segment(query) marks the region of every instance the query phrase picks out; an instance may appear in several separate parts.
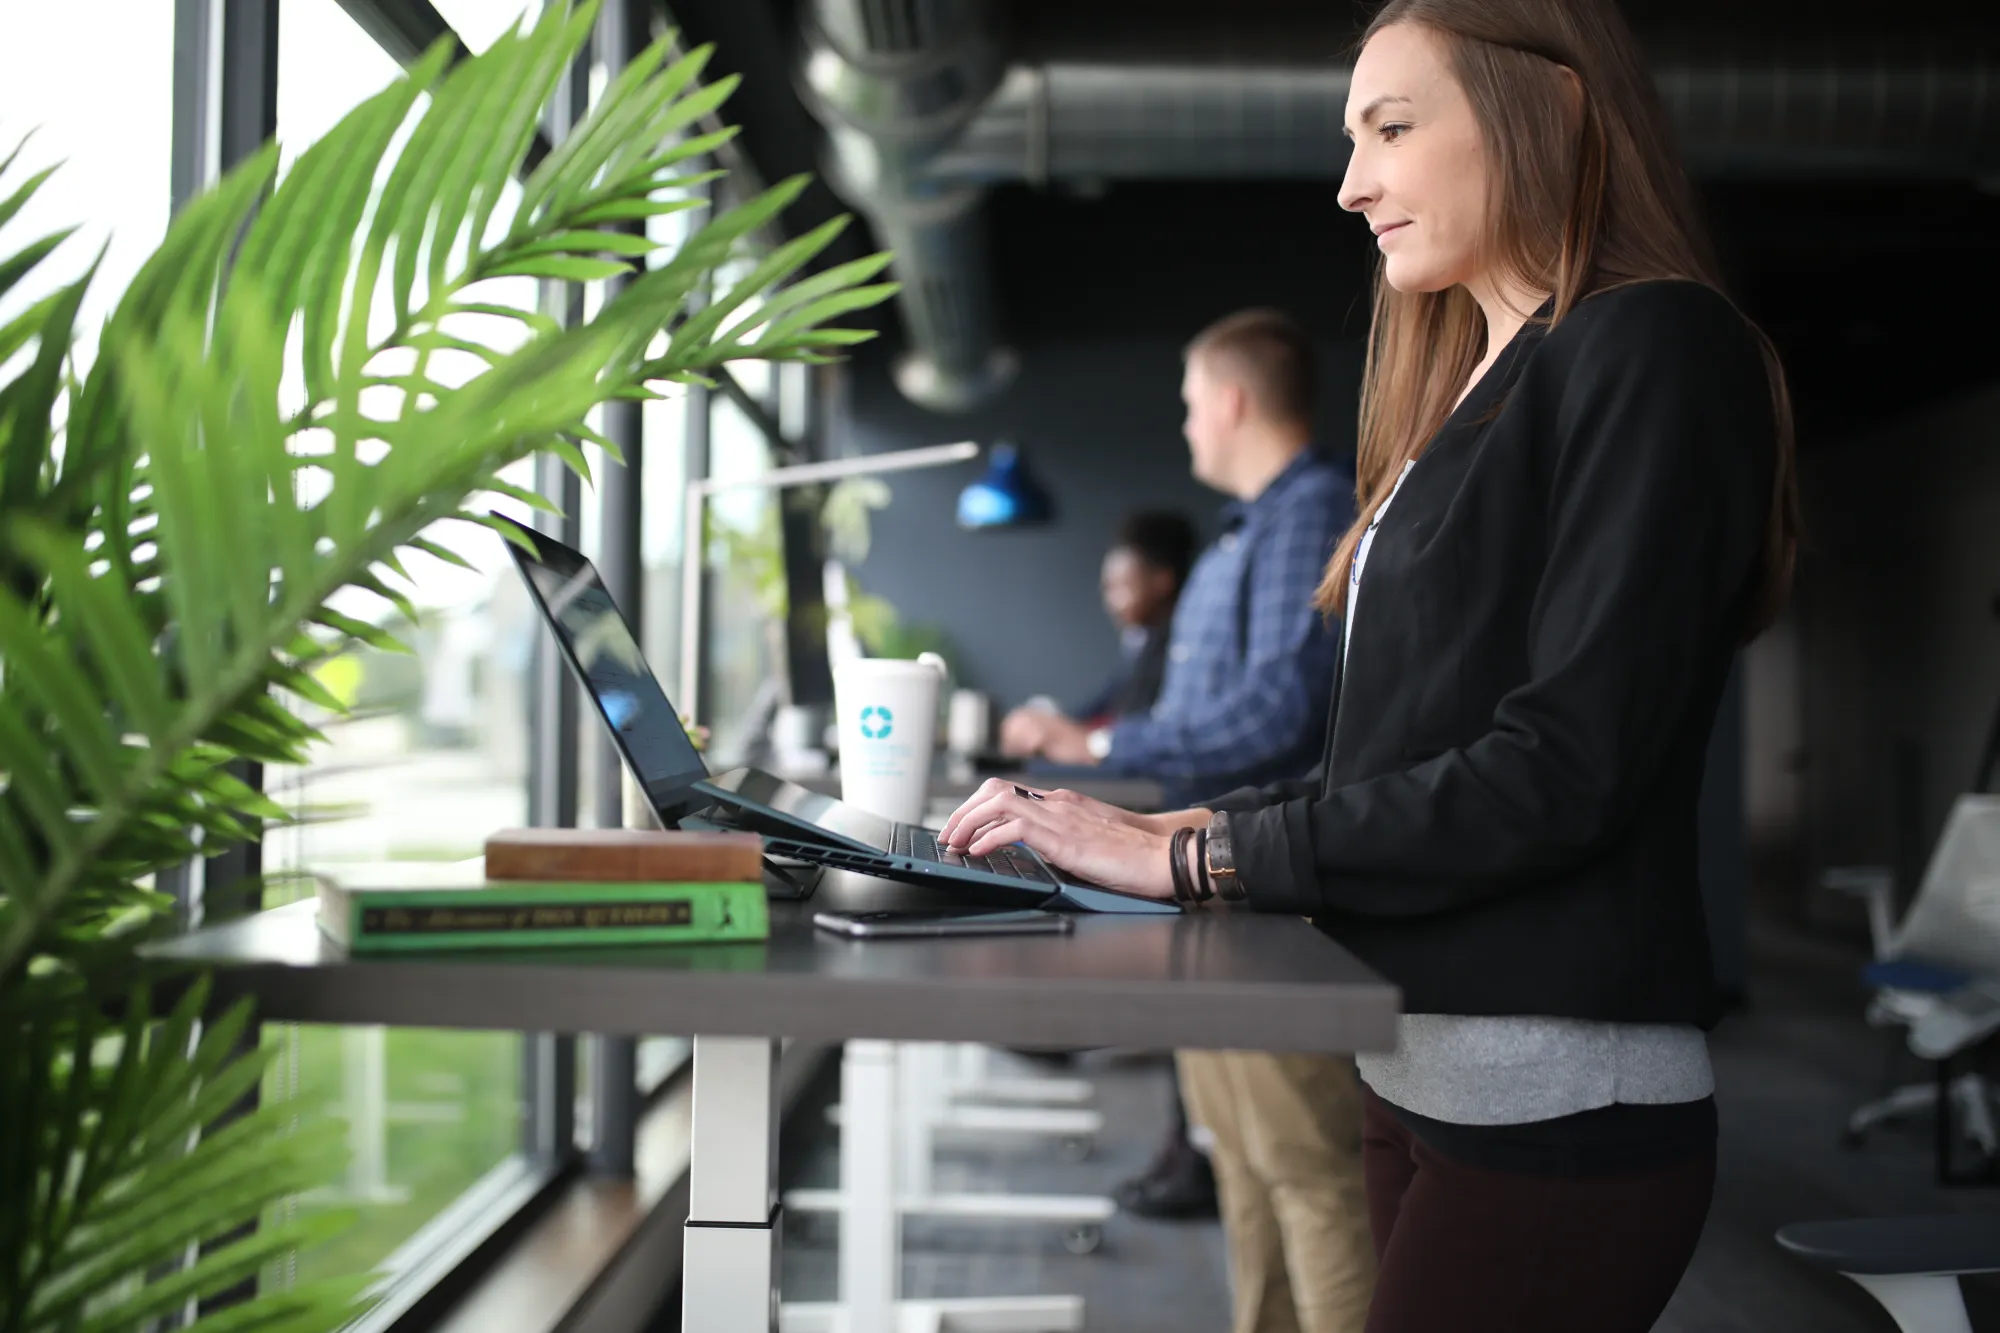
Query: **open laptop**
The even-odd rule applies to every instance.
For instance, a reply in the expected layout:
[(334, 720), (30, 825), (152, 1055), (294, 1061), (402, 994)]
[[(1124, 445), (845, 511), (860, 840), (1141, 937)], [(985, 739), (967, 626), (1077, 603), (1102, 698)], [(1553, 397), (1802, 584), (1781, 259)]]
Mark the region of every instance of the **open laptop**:
[(1061, 875), (1026, 845), (1017, 844), (986, 857), (966, 857), (939, 846), (934, 830), (886, 819), (752, 767), (712, 774), (687, 737), (673, 708), (593, 564), (575, 549), (521, 526), (540, 554), (537, 558), (510, 541), (508, 549), (564, 655), (596, 707), (627, 767), (665, 827), (721, 827), (755, 832), (765, 837), (767, 850), (780, 857), (964, 892), (967, 903), (1129, 913), (1177, 913), (1176, 905), (1092, 886)]

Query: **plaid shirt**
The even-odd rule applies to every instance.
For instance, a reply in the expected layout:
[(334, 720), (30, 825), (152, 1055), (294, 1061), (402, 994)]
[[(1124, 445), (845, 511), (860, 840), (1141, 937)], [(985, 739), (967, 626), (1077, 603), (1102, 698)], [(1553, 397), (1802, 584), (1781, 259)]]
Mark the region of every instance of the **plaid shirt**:
[(1166, 784), (1177, 798), (1193, 799), (1243, 786), (1301, 776), (1317, 761), (1330, 702), (1339, 635), (1310, 603), (1327, 561), (1354, 512), (1354, 484), (1342, 468), (1307, 451), (1294, 460), (1253, 501), (1232, 503), (1224, 511), (1224, 534), (1193, 567), (1173, 616), (1171, 646), (1159, 698), (1150, 713), (1121, 720), (1112, 728), (1110, 752), (1099, 771), (1151, 776)]

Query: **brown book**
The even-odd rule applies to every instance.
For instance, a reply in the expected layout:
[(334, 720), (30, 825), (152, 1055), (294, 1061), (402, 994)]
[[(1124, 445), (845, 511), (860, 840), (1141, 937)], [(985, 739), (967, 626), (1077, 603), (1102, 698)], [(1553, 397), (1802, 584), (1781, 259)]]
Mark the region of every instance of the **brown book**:
[(723, 832), (529, 828), (504, 830), (489, 837), (486, 844), (484, 873), (487, 880), (693, 882), (760, 882), (762, 877), (761, 840), (756, 834)]

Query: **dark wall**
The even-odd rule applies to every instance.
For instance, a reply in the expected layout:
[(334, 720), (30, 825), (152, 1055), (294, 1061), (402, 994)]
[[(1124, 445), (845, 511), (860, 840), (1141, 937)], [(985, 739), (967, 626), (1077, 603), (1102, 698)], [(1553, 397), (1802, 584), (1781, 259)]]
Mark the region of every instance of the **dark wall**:
[[(874, 452), (964, 439), (1014, 442), (1057, 504), (1055, 522), (1036, 529), (967, 533), (955, 527), (958, 490), (979, 474), (975, 465), (891, 476), (894, 502), (876, 517), (871, 555), (855, 574), (865, 590), (888, 598), (906, 620), (940, 627), (950, 639), (953, 664), (965, 684), (988, 691), (1006, 705), (1043, 692), (1068, 701), (1092, 691), (1115, 660), (1115, 636), (1101, 608), (1097, 586), (1099, 564), (1112, 531), (1125, 513), (1138, 508), (1179, 508), (1195, 518), (1206, 540), (1225, 498), (1193, 481), (1181, 432), (1180, 350), (1199, 325), (1150, 335), (1049, 338), (1023, 350), (1022, 373), (1008, 393), (982, 412), (944, 417), (910, 405), (896, 392), (887, 374), (888, 354), (874, 351), (851, 362), (842, 419), (832, 425), (835, 448)], [(1351, 453), (1359, 344), (1333, 344), (1324, 349), (1324, 437), (1334, 452)]]
[(2000, 692), (2000, 384), (1991, 384), (1806, 455), (1802, 475), (1809, 540), (1794, 607), (1779, 632), (1760, 647), (1768, 737), (1793, 736), (1791, 756), (1772, 754), (1753, 739), (1751, 772), (1770, 784), (1771, 827), (1758, 829), (1766, 858), (1793, 873), (1782, 894), (1813, 916), (1842, 910), (1820, 900), (1811, 886), (1824, 866), (1855, 863), (1892, 864), (1907, 893), (1914, 888), (1953, 799), (1967, 787)]

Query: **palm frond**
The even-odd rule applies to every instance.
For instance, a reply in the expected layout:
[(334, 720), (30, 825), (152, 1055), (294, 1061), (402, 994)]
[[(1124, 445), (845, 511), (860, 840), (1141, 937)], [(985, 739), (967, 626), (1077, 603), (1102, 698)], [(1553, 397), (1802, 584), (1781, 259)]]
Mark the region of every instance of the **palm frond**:
[[(164, 1017), (150, 1013), (130, 949), (163, 904), (147, 876), (251, 836), (285, 813), (231, 770), (236, 759), (300, 763), (320, 734), (275, 692), (341, 710), (312, 670), (357, 643), (400, 646), (340, 595), (357, 587), (413, 621), (404, 551), (464, 562), (433, 536), (444, 521), (497, 525), (479, 496), (549, 504), (501, 475), (515, 461), (547, 452), (587, 475), (583, 441), (616, 450), (586, 424), (592, 410), (744, 357), (810, 360), (868, 334), (818, 326), (887, 296), (879, 257), (795, 281), (839, 231), (830, 224), (764, 255), (712, 303), (697, 299), (804, 187), (795, 179), (710, 218), (672, 249), (632, 232), (646, 218), (708, 208), (706, 160), (734, 131), (693, 132), (730, 95), (734, 79), (704, 81), (708, 47), (674, 59), (666, 36), (620, 73), (584, 124), (527, 173), (536, 120), (592, 29), (595, 2), (553, 5), (477, 57), (454, 64), (442, 44), (281, 170), (269, 145), (183, 208), (102, 326), (87, 369), (72, 354), (92, 270), (0, 324), (0, 676), (0, 1102), (0, 1331), (127, 1329), (234, 1281), (337, 1219), (228, 1238), (273, 1202), (327, 1177), (339, 1144), (257, 1112), (216, 1129), (223, 1112), (258, 1081), (263, 1057), (237, 1051), (245, 1012), (202, 1023), (206, 991), (194, 985)], [(325, 1333), (352, 1313), (362, 1280), (268, 1295), (201, 1327)], [(590, 321), (571, 328), (502, 300), (495, 280), (587, 281), (630, 276)], [(0, 296), (34, 272), (69, 234), (61, 231), (0, 252)], [(0, 192), (0, 230), (48, 178), (44, 171)]]

